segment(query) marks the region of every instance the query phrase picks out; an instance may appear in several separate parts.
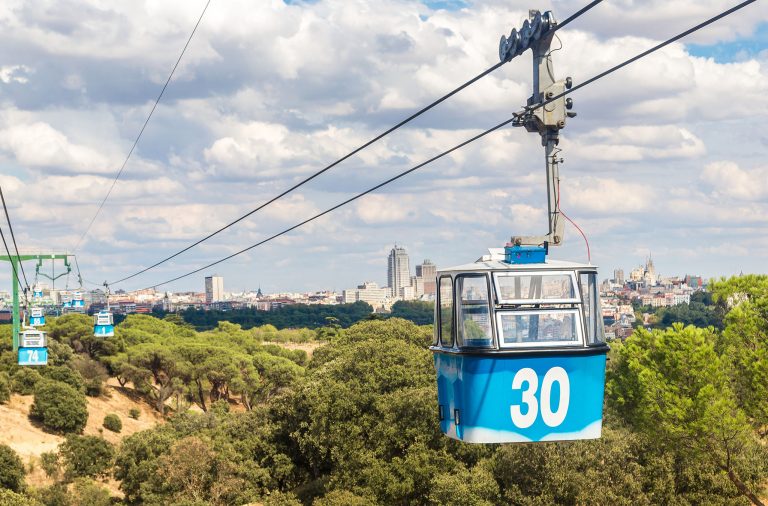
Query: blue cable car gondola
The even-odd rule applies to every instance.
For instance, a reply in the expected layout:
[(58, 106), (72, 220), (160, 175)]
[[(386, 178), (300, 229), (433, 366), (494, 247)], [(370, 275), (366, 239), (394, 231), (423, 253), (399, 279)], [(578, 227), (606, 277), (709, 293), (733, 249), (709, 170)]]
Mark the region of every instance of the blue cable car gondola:
[(72, 298), (72, 303), (71, 307), (80, 309), (84, 309), (85, 307), (85, 303), (82, 292), (78, 291), (77, 291), (73, 293)]
[(94, 317), (94, 337), (110, 337), (114, 336), (114, 326), (112, 313), (108, 309), (99, 311)]
[(47, 365), (48, 358), (47, 337), (47, 332), (32, 328), (30, 329), (24, 329), (20, 334), (20, 346), (18, 350), (18, 365), (23, 366), (30, 366)]
[(496, 250), (472, 264), (440, 270), (437, 275), (438, 296), (435, 319), (435, 339), (432, 347), (438, 379), (438, 400), (441, 431), (452, 438), (476, 443), (542, 441), (597, 438), (601, 432), (606, 346), (598, 298), (596, 268), (590, 265), (548, 260), (540, 263), (518, 264), (506, 262), (502, 250)]
[(507, 61), (531, 47), (533, 54), (534, 86), (526, 108), (516, 116), (512, 125), (540, 135), (545, 152), (549, 231), (546, 235), (513, 237), (507, 248), (494, 250), (474, 263), (441, 270), (437, 273), (437, 301), (435, 307), (435, 336), (432, 348), (437, 372), (438, 410), (441, 430), (451, 438), (474, 443), (529, 442), (596, 438), (601, 436), (606, 353), (595, 265), (547, 260), (550, 247), (562, 244), (564, 229), (560, 208), (559, 131), (575, 113), (569, 112), (573, 102), (564, 98), (564, 91), (571, 86), (571, 79), (555, 81), (550, 48), (556, 23), (552, 15), (529, 10), (529, 19), (520, 32), (513, 30), (509, 38), (502, 36), (499, 53), (502, 61)]
[(35, 306), (30, 309), (30, 315), (29, 319), (31, 327), (41, 326), (45, 326), (45, 317), (43, 308), (39, 306)]
[(33, 298), (36, 299), (40, 299), (43, 297), (43, 293), (42, 288), (35, 286), (33, 289)]
[(66, 293), (62, 293), (61, 296), (61, 302), (62, 308), (69, 308), (73, 307), (72, 304), (72, 297), (70, 294)]

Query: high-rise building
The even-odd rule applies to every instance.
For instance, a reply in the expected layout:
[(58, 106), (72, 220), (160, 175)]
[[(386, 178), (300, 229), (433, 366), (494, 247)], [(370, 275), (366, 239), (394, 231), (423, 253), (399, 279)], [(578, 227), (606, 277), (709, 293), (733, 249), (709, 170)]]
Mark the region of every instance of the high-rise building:
[(393, 297), (399, 297), (402, 288), (410, 286), (410, 279), (409, 258), (405, 249), (396, 245), (391, 251), (388, 258), (388, 284)]
[(208, 304), (215, 302), (222, 301), (224, 293), (223, 282), (223, 277), (215, 275), (211, 276), (205, 277), (205, 300)]
[(623, 285), (625, 280), (624, 279), (624, 273), (623, 269), (615, 269), (614, 272), (614, 283), (621, 285)]
[(424, 286), (423, 287), (423, 293), (429, 295), (434, 295), (436, 291), (436, 265), (432, 263), (429, 259), (425, 259), (423, 263), (416, 266), (416, 276), (423, 279)]

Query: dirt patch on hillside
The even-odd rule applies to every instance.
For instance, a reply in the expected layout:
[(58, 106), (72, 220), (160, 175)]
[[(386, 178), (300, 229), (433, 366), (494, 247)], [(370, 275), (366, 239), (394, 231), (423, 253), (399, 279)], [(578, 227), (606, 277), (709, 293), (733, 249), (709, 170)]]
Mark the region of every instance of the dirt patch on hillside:
[(33, 401), (33, 396), (12, 395), (9, 404), (0, 405), (0, 443), (8, 445), (17, 452), (26, 464), (31, 456), (37, 457), (44, 452), (55, 450), (64, 439), (60, 436), (47, 433), (32, 424), (28, 418), (29, 409)]
[(271, 342), (265, 341), (264, 344), (274, 344), (290, 350), (304, 350), (307, 354), (308, 358), (311, 358), (315, 349), (327, 343), (314, 341), (305, 343), (293, 343), (275, 342)]
[[(105, 439), (114, 444), (118, 444), (123, 438), (137, 432), (151, 428), (163, 421), (162, 417), (146, 403), (133, 396), (130, 390), (119, 387), (113, 377), (114, 383), (110, 380), (105, 389), (107, 394), (98, 398), (88, 398), (88, 405), (89, 417), (84, 433), (90, 435), (102, 435)], [(103, 428), (102, 424), (105, 416), (111, 413), (117, 414), (120, 418), (123, 425), (120, 433), (115, 433)], [(141, 414), (138, 419), (129, 418), (129, 411), (134, 408), (139, 410)]]
[[(45, 452), (54, 451), (64, 440), (64, 436), (48, 433), (36, 424), (32, 424), (28, 417), (34, 397), (13, 394), (9, 403), (0, 406), (0, 443), (8, 445), (18, 453), (27, 468), (27, 481), (30, 486), (49, 486), (53, 481), (46, 476), (40, 465), (40, 455)], [(137, 398), (132, 398), (131, 392), (114, 385), (106, 385), (106, 395), (99, 398), (87, 397), (89, 417), (86, 427), (83, 433), (87, 435), (101, 435), (108, 441), (117, 445), (125, 437), (139, 431), (151, 428), (163, 421), (162, 417), (149, 406)], [(102, 425), (104, 417), (110, 413), (116, 413), (121, 419), (124, 426), (119, 434), (104, 429)], [(116, 481), (108, 479), (105, 484), (113, 494), (118, 494)], [(140, 413), (138, 421), (127, 416), (132, 408), (139, 409)]]

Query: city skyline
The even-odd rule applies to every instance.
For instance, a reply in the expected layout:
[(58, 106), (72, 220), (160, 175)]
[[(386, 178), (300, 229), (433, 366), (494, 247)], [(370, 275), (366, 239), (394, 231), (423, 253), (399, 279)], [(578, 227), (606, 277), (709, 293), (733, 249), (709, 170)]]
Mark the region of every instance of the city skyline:
[[(114, 191), (77, 253), (85, 280), (114, 280), (134, 273), (177, 251), (288, 188), (498, 61), (497, 40), (527, 16), (526, 6), (492, 2), (365, 2), (353, 13), (333, 1), (212, 4)], [(768, 270), (768, 174), (761, 147), (768, 144), (766, 116), (753, 114), (768, 106), (763, 84), (768, 76), (768, 12), (753, 6), (573, 94), (575, 117), (562, 132), (562, 207), (588, 235), (593, 259), (603, 278), (651, 252), (665, 272), (692, 270), (707, 278)], [(0, 66), (0, 161), (4, 168), (0, 178), (21, 250), (73, 248), (108, 190), (201, 9), (204, 2), (124, 3), (105, 5), (89, 0), (62, 4), (13, 3), (0, 13), (5, 39)], [(446, 267), (474, 261), (490, 247), (501, 247), (513, 235), (542, 233), (546, 219), (544, 173), (540, 142), (517, 129), (505, 128), (363, 199), (216, 268), (238, 290), (345, 289), (387, 268), (386, 252), (395, 241), (408, 245), (411, 256)], [(531, 84), (530, 54), (522, 56), (452, 98), (418, 120), (227, 231), (154, 270), (112, 288), (130, 290), (149, 287), (217, 260), (297, 223), (504, 120), (527, 100)], [(601, 4), (558, 33), (564, 47), (553, 56), (556, 75), (578, 83), (730, 6), (725, 0), (685, 1), (670, 12), (665, 2)], [(551, 258), (584, 261), (588, 255), (580, 235), (568, 224), (563, 247), (551, 250)], [(563, 19), (584, 5), (569, 0), (538, 5)], [(193, 276), (159, 288), (174, 291), (199, 290), (199, 278)], [(0, 270), (0, 286), (10, 285), (9, 268)]]

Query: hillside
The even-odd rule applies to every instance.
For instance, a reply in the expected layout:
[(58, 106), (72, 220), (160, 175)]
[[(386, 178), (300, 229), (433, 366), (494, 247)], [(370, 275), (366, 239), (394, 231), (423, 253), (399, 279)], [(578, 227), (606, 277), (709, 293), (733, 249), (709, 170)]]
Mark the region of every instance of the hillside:
[[(106, 388), (107, 395), (98, 398), (88, 397), (88, 422), (83, 433), (87, 435), (101, 435), (111, 443), (117, 444), (125, 437), (139, 431), (149, 429), (163, 421), (159, 414), (142, 401), (130, 398), (113, 378)], [(30, 407), (33, 401), (33, 396), (12, 394), (9, 404), (0, 404), (0, 427), (4, 428), (0, 433), (0, 444), (6, 444), (15, 450), (28, 467), (32, 463), (33, 471), (27, 475), (27, 480), (30, 485), (47, 485), (50, 481), (37, 464), (42, 453), (56, 450), (59, 444), (64, 441), (64, 436), (48, 433), (37, 424), (33, 424), (28, 418)], [(110, 413), (118, 414), (124, 424), (121, 433), (115, 433), (102, 428), (103, 418)], [(127, 415), (132, 408), (140, 409), (141, 414), (137, 421)]]

